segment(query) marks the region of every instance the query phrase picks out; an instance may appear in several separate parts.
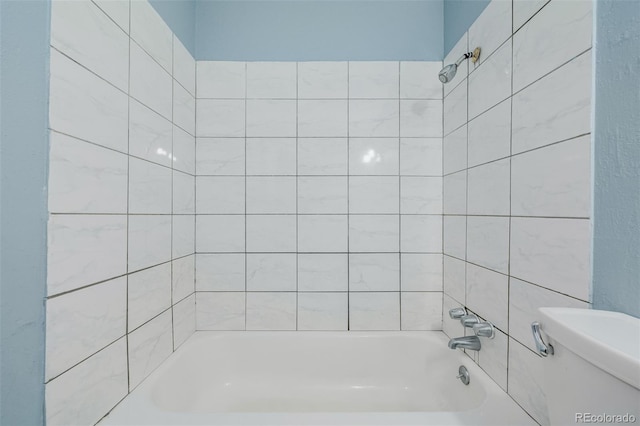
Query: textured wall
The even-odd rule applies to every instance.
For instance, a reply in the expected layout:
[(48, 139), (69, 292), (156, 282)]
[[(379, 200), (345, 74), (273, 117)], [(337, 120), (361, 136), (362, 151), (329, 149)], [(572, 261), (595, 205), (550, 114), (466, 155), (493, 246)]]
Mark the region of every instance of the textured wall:
[(640, 110), (640, 91), (637, 86), (640, 79), (640, 60), (636, 54), (640, 49), (640, 3), (632, 1), (597, 1), (596, 6), (595, 72), (594, 174), (593, 273), (593, 303), (595, 308), (624, 312), (640, 318), (640, 129), (637, 117)]

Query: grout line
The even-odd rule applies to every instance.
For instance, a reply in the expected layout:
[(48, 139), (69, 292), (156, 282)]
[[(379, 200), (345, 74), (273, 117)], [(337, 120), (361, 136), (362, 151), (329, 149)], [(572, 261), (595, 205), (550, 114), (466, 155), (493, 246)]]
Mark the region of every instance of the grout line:
[(299, 91), (298, 87), (299, 83), (299, 66), (297, 61), (296, 64), (296, 133), (295, 159), (296, 165), (296, 184), (295, 188), (296, 198), (296, 261), (295, 265), (296, 271), (296, 302), (295, 329), (299, 331), (299, 320), (298, 316), (299, 310), (299, 296), (298, 292), (299, 288), (298, 279), (298, 270), (299, 266), (298, 261), (299, 241), (299, 207), (298, 203), (299, 195), (299, 179), (298, 172), (299, 168), (298, 161), (298, 144), (297, 139), (299, 135)]
[[(350, 128), (350, 67), (350, 62), (347, 61), (347, 122), (347, 134), (346, 155), (347, 177), (346, 175), (347, 185), (347, 213), (350, 213), (350, 177), (351, 173), (350, 166), (350, 145), (351, 141)], [(350, 271), (351, 257), (350, 238), (351, 214), (347, 214), (347, 331), (351, 330), (351, 309), (350, 304), (351, 300), (350, 295), (351, 290), (350, 287), (350, 278), (351, 280)]]
[[(174, 352), (176, 348), (175, 343), (175, 329), (174, 306), (174, 269), (173, 254), (174, 238), (173, 217), (175, 208), (174, 207), (174, 195), (175, 175), (173, 162), (172, 161), (171, 166), (171, 218), (169, 226), (170, 228), (170, 257), (171, 261), (170, 266), (170, 297), (171, 319), (171, 342), (172, 352)], [(171, 94), (172, 92), (171, 101), (172, 128), (171, 137), (171, 156), (174, 157), (175, 151), (174, 125), (175, 117), (175, 90), (176, 86), (173, 82), (174, 66), (174, 42), (175, 35), (172, 34), (171, 41), (171, 71), (172, 81)]]
[[(131, 39), (130, 34), (127, 34), (128, 42), (128, 67), (127, 96), (127, 212), (126, 257), (126, 322), (125, 333), (126, 351), (127, 373), (127, 395), (130, 391), (131, 387), (131, 378), (129, 340), (129, 272), (129, 249), (130, 243), (129, 239), (130, 231), (130, 219), (129, 215), (130, 207), (130, 182), (131, 178), (130, 173), (131, 160), (130, 151), (130, 121), (131, 123), (130, 111), (131, 102), (129, 94), (131, 91)], [(129, 30), (131, 27), (131, 13), (129, 8)]]
[[(398, 247), (399, 251), (398, 256), (398, 297), (399, 309), (398, 322), (399, 320), (398, 330), (402, 330), (402, 253), (402, 184), (400, 157), (400, 143), (398, 140), (398, 175), (399, 173), (398, 182)], [(398, 62), (398, 93), (400, 99), (401, 87), (401, 62)], [(401, 135), (401, 100), (398, 98), (398, 109), (399, 113), (398, 128), (398, 134)]]
[(248, 313), (247, 309), (248, 305), (248, 281), (247, 276), (248, 272), (247, 265), (248, 256), (247, 251), (247, 136), (247, 116), (248, 74), (248, 66), (246, 61), (244, 65), (245, 71), (244, 75), (245, 83), (245, 90), (243, 103), (244, 105), (244, 150), (244, 196), (245, 200), (244, 205), (245, 209), (244, 214), (244, 270), (245, 287), (244, 292), (245, 307), (244, 318), (244, 330), (247, 330), (247, 321)]

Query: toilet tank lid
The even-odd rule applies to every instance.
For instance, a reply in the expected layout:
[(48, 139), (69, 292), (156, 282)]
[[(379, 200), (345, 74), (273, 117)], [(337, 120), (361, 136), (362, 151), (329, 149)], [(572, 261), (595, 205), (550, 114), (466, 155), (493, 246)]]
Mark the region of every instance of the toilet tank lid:
[(603, 370), (640, 390), (640, 319), (622, 313), (588, 309), (564, 308), (539, 308), (542, 330), (556, 342)]

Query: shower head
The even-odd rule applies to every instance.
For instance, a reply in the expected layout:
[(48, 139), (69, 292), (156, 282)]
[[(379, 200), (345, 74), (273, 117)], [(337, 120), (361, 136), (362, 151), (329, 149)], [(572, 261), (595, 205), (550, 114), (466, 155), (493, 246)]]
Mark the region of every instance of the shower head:
[(446, 66), (439, 72), (438, 76), (440, 81), (445, 84), (451, 81), (455, 77), (457, 70), (458, 66), (466, 59), (470, 58), (474, 64), (479, 58), (481, 49), (478, 47), (472, 52), (468, 52), (461, 56), (454, 64), (450, 64)]

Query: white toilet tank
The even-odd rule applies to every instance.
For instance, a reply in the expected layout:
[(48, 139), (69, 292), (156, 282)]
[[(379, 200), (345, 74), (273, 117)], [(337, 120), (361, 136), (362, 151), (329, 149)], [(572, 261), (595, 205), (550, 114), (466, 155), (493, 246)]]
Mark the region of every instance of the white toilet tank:
[(565, 308), (540, 308), (542, 330), (553, 347), (553, 354), (544, 359), (544, 389), (552, 425), (572, 425), (584, 423), (607, 424), (640, 424), (640, 319), (616, 312)]

